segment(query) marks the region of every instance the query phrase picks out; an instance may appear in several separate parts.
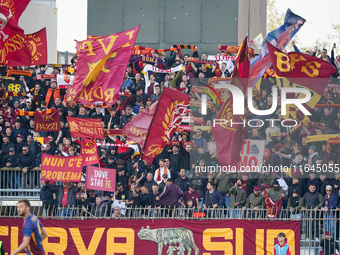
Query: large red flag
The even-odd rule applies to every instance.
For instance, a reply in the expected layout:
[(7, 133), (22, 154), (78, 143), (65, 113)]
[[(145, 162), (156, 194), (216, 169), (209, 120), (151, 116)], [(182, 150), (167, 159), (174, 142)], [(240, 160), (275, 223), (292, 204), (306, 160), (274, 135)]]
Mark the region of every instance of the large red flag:
[(327, 87), (330, 76), (337, 70), (335, 66), (319, 58), (314, 57), (303, 53), (293, 52), (286, 54), (266, 41), (272, 63), (277, 76), (282, 77), (288, 78), (290, 82), (299, 84), (311, 89), (321, 95), (322, 95), (326, 87)]
[(234, 98), (231, 96), (231, 92), (229, 92), (229, 97), (223, 105), (217, 114), (213, 125), (211, 129), (216, 142), (217, 156), (219, 163), (223, 166), (233, 166), (237, 164), (240, 160), (240, 153), (246, 134), (246, 129), (245, 125), (247, 125), (245, 115), (232, 115), (233, 110), (232, 107)]
[(153, 104), (152, 105), (149, 110), (146, 110), (140, 113), (130, 121), (123, 126), (122, 132), (133, 141), (137, 143), (142, 147), (144, 146), (145, 140), (154, 115), (158, 105), (159, 101), (159, 100)]
[(246, 94), (247, 87), (248, 85), (248, 81), (250, 69), (250, 62), (249, 60), (248, 53), (247, 36), (246, 36), (239, 49), (235, 62), (235, 68), (232, 77), (231, 83), (241, 88), (244, 94)]
[(44, 28), (32, 34), (26, 34), (25, 37), (25, 42), (31, 53), (31, 65), (43, 65), (47, 64), (47, 43), (46, 32), (46, 28)]
[(139, 25), (133, 29), (119, 33), (106, 36), (102, 36), (85, 40), (77, 43), (77, 50), (79, 53), (79, 57), (77, 63), (77, 70), (73, 84), (75, 91), (75, 102), (88, 104), (92, 104), (96, 102), (104, 102), (111, 105), (115, 103), (119, 97), (119, 92), (122, 85), (127, 65), (129, 64), (129, 60), (139, 29)]
[[(231, 92), (229, 92), (229, 96), (220, 109), (215, 118), (214, 124), (211, 129), (212, 132), (216, 141), (217, 157), (221, 165), (227, 166), (229, 165), (234, 166), (239, 162), (241, 149), (246, 135), (246, 124), (240, 124), (246, 122), (246, 115), (232, 115), (233, 110), (232, 107), (234, 98), (231, 96)], [(246, 37), (240, 47), (235, 63), (235, 68), (232, 79), (232, 83), (236, 85), (242, 89), (243, 93), (245, 93), (247, 88), (250, 69), (250, 64), (248, 56), (247, 37)], [(236, 122), (239, 124), (231, 124)]]
[(2, 0), (0, 6), (0, 64), (4, 65), (7, 60), (10, 66), (25, 65), (31, 65), (31, 56), (30, 51), (26, 45), (24, 35), (24, 31), (18, 25), (18, 21), (22, 13), (30, 1), (31, 0)]
[(154, 113), (150, 126), (148, 130), (143, 148), (142, 158), (151, 164), (153, 160), (163, 149), (166, 144), (171, 138), (174, 133), (182, 121), (182, 119), (186, 114), (188, 105), (190, 100), (190, 96), (184, 93), (168, 88), (164, 88)]

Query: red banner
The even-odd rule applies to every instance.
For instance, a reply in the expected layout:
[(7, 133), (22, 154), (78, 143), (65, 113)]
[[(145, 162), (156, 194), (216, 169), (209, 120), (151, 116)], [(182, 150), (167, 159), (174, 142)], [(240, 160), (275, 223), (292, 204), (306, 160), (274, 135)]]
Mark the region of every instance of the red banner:
[(164, 88), (155, 110), (145, 141), (143, 148), (142, 156), (143, 160), (145, 160), (150, 164), (152, 164), (153, 159), (161, 152), (166, 144), (171, 138), (174, 133), (177, 129), (181, 122), (183, 117), (187, 114), (187, 109), (190, 99), (189, 95), (177, 91), (169, 88)]
[(115, 192), (116, 186), (116, 169), (110, 169), (91, 166), (88, 166), (86, 172), (86, 179), (85, 188), (88, 189), (99, 190), (104, 191)]
[[(337, 70), (335, 66), (318, 58), (303, 53), (293, 52), (286, 54), (277, 48), (270, 44), (266, 41), (272, 63), (277, 76), (282, 77), (288, 78), (290, 82), (305, 86), (322, 95), (326, 87), (327, 87), (330, 76)], [(317, 79), (310, 79), (312, 78), (319, 78)]]
[(220, 109), (215, 118), (215, 119), (221, 120), (217, 122), (210, 128), (214, 136), (216, 142), (217, 156), (219, 161), (222, 166), (233, 166), (237, 164), (240, 160), (240, 152), (244, 142), (247, 131), (243, 125), (233, 125), (230, 123), (241, 123), (246, 120), (246, 115), (232, 115), (233, 97), (229, 91), (229, 96)]
[[(232, 97), (228, 91), (229, 96), (220, 109), (215, 118), (221, 120), (211, 128), (213, 134), (216, 142), (217, 157), (221, 165), (228, 166), (228, 165), (233, 166), (237, 164), (240, 160), (240, 154), (246, 135), (246, 128), (242, 125), (232, 125), (230, 119), (235, 123), (246, 121), (246, 115), (232, 115), (233, 95)], [(250, 66), (248, 55), (247, 38), (246, 37), (239, 49), (235, 64), (235, 68), (231, 82), (231, 83), (237, 85), (245, 94), (248, 85), (247, 78), (249, 78)]]
[(92, 139), (89, 140), (83, 137), (81, 140), (81, 154), (83, 158), (83, 166), (95, 164), (98, 164), (99, 162), (98, 152), (97, 149), (96, 140), (92, 138)]
[(47, 43), (46, 32), (46, 28), (43, 28), (37, 32), (30, 34), (25, 35), (25, 42), (31, 53), (31, 65), (43, 65), (47, 64)]
[(98, 139), (105, 139), (104, 134), (102, 122), (100, 119), (91, 119), (81, 118), (67, 117), (67, 119), (69, 127), (70, 132), (72, 137), (86, 137), (90, 138), (93, 136)]
[(58, 156), (54, 156), (47, 154), (43, 153), (41, 163), (41, 180), (49, 181), (72, 182), (80, 182), (81, 178), (82, 170), (82, 156), (72, 156), (68, 157)]
[(10, 66), (23, 66), (21, 65), (29, 66), (31, 63), (31, 56), (30, 51), (25, 42), (25, 38), (23, 29), (18, 26), (18, 21), (22, 13), (30, 1), (31, 0), (9, 0), (5, 1), (1, 1), (0, 8), (1, 17), (0, 28), (0, 64), (4, 65), (7, 60)]
[(49, 115), (47, 114), (43, 114), (39, 112), (36, 111), (34, 115), (35, 116), (34, 121), (34, 131), (37, 132), (48, 132), (52, 131), (53, 132), (60, 131), (61, 129), (60, 124), (60, 120), (59, 111), (54, 112), (54, 113)]
[[(274, 245), (278, 243), (277, 234), (283, 231), (286, 235), (286, 241), (291, 248), (291, 255), (300, 255), (300, 229), (301, 221), (279, 221), (223, 220), (201, 220), (197, 221), (183, 220), (128, 220), (114, 219), (108, 220), (104, 219), (90, 220), (57, 220), (39, 219), (48, 233), (48, 237), (43, 242), (46, 254), (59, 254), (93, 254), (97, 255), (110, 254), (142, 255), (149, 254), (176, 254), (168, 251), (178, 251), (177, 254), (200, 254), (210, 255), (227, 254), (247, 255), (258, 254), (272, 254)], [(0, 223), (1, 234), (0, 239), (3, 243), (6, 252), (13, 252), (23, 240), (23, 219), (11, 218), (1, 218)]]
[(158, 101), (151, 105), (150, 109), (139, 113), (139, 114), (130, 121), (123, 126), (122, 132), (133, 141), (138, 144), (142, 147), (144, 146), (146, 137), (154, 115), (158, 105), (159, 101), (158, 99)]
[(75, 102), (79, 103), (90, 104), (97, 102), (104, 102), (111, 105), (115, 103), (119, 97), (119, 92), (122, 85), (129, 59), (139, 30), (139, 25), (133, 29), (119, 33), (106, 36), (101, 36), (85, 40), (77, 43), (77, 50), (79, 53), (79, 57), (77, 63), (77, 71), (74, 78)]
[(246, 94), (246, 92), (248, 84), (248, 80), (250, 72), (250, 63), (248, 55), (247, 36), (246, 36), (239, 49), (239, 51), (237, 55), (235, 63), (235, 67), (232, 75), (231, 84), (237, 85), (238, 87), (242, 89), (243, 93)]

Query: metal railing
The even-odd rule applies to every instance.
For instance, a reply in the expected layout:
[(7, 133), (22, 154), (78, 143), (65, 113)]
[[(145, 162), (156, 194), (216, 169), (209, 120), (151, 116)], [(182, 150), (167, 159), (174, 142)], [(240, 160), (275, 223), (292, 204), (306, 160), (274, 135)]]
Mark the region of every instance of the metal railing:
[(23, 173), (19, 167), (5, 167), (0, 169), (0, 196), (2, 200), (14, 199), (23, 198), (27, 198), (31, 200), (39, 200), (40, 184), (40, 168), (36, 167), (27, 173)]
[[(339, 215), (340, 211), (336, 210), (332, 210), (325, 212), (321, 210), (316, 211), (309, 209), (292, 213), (287, 209), (282, 209), (276, 218), (268, 218), (266, 209), (253, 210), (249, 209), (217, 208), (203, 208), (199, 210), (190, 208), (158, 206), (152, 207), (133, 207), (125, 206), (116, 201), (112, 204), (108, 204), (104, 201), (101, 205), (70, 207), (65, 208), (52, 205), (45, 204), (41, 202), (34, 202), (31, 207), (31, 212), (39, 217), (46, 219), (80, 219), (84, 220), (91, 219), (110, 219), (133, 220), (150, 219), (154, 220), (161, 219), (192, 220), (198, 221), (205, 220), (238, 219), (257, 221), (274, 221), (289, 221), (301, 221), (301, 241), (300, 246), (306, 251), (313, 252), (303, 254), (318, 254), (319, 250), (326, 248), (320, 246), (320, 242), (324, 238), (326, 231), (330, 232), (331, 237), (335, 240), (333, 249), (339, 244), (340, 224)], [(0, 206), (0, 217), (13, 218), (19, 218), (16, 208), (16, 202), (3, 202)]]

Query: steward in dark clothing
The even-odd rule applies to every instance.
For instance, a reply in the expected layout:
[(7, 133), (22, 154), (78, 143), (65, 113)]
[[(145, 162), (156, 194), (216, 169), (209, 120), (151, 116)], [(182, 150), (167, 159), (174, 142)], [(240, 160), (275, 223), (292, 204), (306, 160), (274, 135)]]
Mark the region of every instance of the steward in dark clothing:
[(325, 239), (321, 240), (320, 245), (325, 255), (337, 254), (336, 251), (336, 250), (340, 251), (339, 244), (336, 242), (335, 242), (333, 238), (332, 239), (329, 232), (325, 232)]

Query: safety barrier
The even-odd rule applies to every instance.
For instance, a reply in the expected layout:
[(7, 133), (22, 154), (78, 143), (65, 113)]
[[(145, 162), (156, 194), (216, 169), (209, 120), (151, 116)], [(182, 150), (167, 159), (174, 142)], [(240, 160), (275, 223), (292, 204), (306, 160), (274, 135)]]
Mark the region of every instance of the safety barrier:
[(18, 167), (5, 167), (0, 169), (0, 194), (1, 200), (5, 200), (23, 198), (27, 198), (31, 200), (39, 200), (40, 184), (40, 168), (36, 167), (27, 173), (23, 173), (23, 171)]

